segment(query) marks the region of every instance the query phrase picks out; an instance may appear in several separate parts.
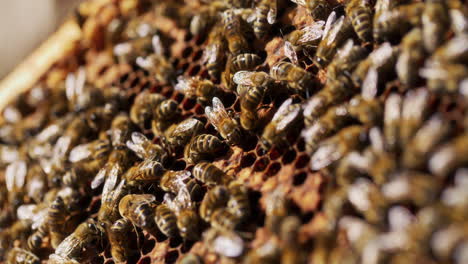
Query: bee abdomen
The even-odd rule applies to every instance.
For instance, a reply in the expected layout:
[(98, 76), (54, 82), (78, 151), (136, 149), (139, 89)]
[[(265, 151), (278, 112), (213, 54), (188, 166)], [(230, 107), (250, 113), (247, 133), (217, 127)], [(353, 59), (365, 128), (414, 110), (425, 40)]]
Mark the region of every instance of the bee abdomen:
[(256, 9), (256, 19), (254, 22), (253, 26), (255, 35), (259, 38), (260, 38), (264, 37), (267, 32), (269, 28), (269, 24), (267, 20), (267, 15), (269, 10), (268, 1), (269, 0), (265, 0), (261, 1)]
[(162, 233), (169, 237), (173, 237), (177, 235), (178, 231), (177, 226), (177, 218), (175, 214), (164, 204), (160, 204), (156, 209), (156, 214), (155, 219), (158, 226), (158, 227)]
[(44, 226), (44, 224), (40, 226), (37, 231), (36, 231), (29, 237), (27, 242), (28, 248), (29, 250), (34, 251), (40, 247), (42, 243), (44, 238), (47, 234), (48, 231), (45, 224)]
[(261, 57), (253, 53), (245, 53), (237, 56), (232, 60), (232, 71), (235, 72), (243, 70), (253, 70), (257, 65), (261, 63)]
[(215, 211), (211, 216), (211, 220), (210, 222), (213, 227), (219, 229), (224, 229), (231, 230), (236, 229), (239, 222), (237, 217), (226, 209), (222, 208)]
[(371, 14), (369, 9), (365, 7), (360, 7), (362, 8), (356, 8), (350, 15), (350, 19), (351, 17), (352, 24), (357, 34), (361, 40), (366, 41), (370, 41), (372, 34)]
[(224, 172), (213, 164), (207, 162), (203, 162), (198, 164), (193, 168), (193, 174), (196, 179), (208, 185), (212, 185), (221, 184), (224, 176)]

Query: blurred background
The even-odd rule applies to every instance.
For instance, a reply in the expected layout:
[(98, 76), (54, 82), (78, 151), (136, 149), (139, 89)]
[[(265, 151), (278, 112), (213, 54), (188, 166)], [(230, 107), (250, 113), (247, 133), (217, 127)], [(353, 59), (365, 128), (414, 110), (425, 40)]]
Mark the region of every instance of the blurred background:
[(0, 0), (0, 39), (2, 42), (0, 45), (0, 80), (4, 77), (11, 71), (48, 37), (52, 33), (56, 30), (59, 26), (71, 13), (73, 9), (81, 0)]

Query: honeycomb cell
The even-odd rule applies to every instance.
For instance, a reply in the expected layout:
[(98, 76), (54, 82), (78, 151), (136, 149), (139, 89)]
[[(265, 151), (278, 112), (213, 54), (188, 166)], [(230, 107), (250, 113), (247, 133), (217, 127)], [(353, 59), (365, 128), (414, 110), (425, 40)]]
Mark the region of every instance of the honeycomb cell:
[(283, 164), (288, 164), (294, 161), (296, 157), (296, 151), (294, 150), (289, 150), (282, 156), (282, 160), (281, 160)]
[(268, 165), (269, 161), (267, 158), (260, 158), (255, 162), (253, 166), (254, 170), (255, 171), (260, 172), (265, 170)]
[(298, 185), (302, 185), (306, 179), (307, 177), (307, 173), (303, 172), (299, 173), (298, 173), (293, 176), (293, 185), (298, 186)]
[(176, 250), (171, 250), (173, 251), (169, 251), (166, 255), (165, 259), (165, 263), (174, 263), (176, 262), (179, 255), (179, 252)]
[(185, 58), (189, 58), (193, 51), (192, 47), (188, 46), (189, 47), (184, 48), (182, 52), (182, 57)]
[(197, 50), (194, 52), (193, 53), (191, 58), (193, 62), (194, 60), (194, 62), (199, 60), (202, 56), (203, 55), (203, 51), (201, 50)]
[(188, 75), (192, 76), (196, 76), (200, 71), (201, 70), (201, 66), (196, 64), (195, 65), (191, 65), (188, 69), (187, 71)]
[(150, 264), (151, 262), (151, 258), (149, 257), (145, 257), (141, 259), (138, 261), (138, 264)]
[(305, 154), (301, 154), (301, 155), (297, 157), (295, 164), (295, 167), (299, 169), (304, 167), (307, 166), (308, 162), (309, 162), (310, 158), (309, 156)]
[(152, 251), (155, 245), (156, 241), (152, 239), (147, 239), (149, 240), (144, 241), (144, 243), (141, 249), (142, 254), (145, 255)]
[(269, 165), (268, 166), (267, 170), (266, 170), (265, 174), (270, 177), (276, 175), (279, 171), (281, 168), (281, 164), (278, 162), (274, 162), (276, 163), (273, 163)]
[(243, 168), (250, 167), (255, 162), (256, 158), (255, 154), (251, 153), (247, 154), (242, 156), (240, 165), (242, 169)]

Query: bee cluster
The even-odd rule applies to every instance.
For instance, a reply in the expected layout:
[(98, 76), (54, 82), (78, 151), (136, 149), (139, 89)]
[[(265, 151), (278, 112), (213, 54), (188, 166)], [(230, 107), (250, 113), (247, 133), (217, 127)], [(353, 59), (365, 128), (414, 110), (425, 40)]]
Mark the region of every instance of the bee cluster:
[(292, 0), (193, 0), (179, 1), (114, 0), (84, 2), (76, 11), (76, 20), (82, 30), (82, 38), (71, 53), (53, 66), (37, 85), (3, 110), (0, 131), (0, 202), (0, 258), (9, 263), (209, 263), (467, 263), (468, 259), (468, 127), (468, 7), (460, 0), (395, 1), (385, 0)]

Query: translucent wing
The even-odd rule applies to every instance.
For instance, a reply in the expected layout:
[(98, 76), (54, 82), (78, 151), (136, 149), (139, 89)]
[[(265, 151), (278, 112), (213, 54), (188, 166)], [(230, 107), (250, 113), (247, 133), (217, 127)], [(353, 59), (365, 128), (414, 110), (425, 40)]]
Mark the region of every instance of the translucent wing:
[(191, 95), (195, 94), (195, 88), (194, 81), (193, 77), (179, 76), (177, 79), (177, 83), (174, 88), (177, 91)]
[(339, 149), (338, 145), (334, 142), (326, 142), (328, 143), (321, 144), (315, 153), (311, 156), (310, 166), (312, 170), (319, 170), (326, 167), (332, 163), (340, 158), (341, 158), (342, 154), (339, 150)]
[(384, 151), (384, 146), (385, 144), (383, 136), (381, 129), (377, 127), (374, 127), (370, 129), (369, 134), (369, 140), (370, 138), (372, 148), (378, 153), (383, 153)]
[(379, 48), (374, 51), (369, 55), (373, 64), (373, 65), (377, 67), (382, 65), (387, 62), (390, 57), (392, 56), (393, 50), (393, 49), (390, 43), (386, 42), (379, 47)]
[(172, 133), (173, 135), (183, 133), (183, 132), (191, 130), (197, 123), (202, 122), (194, 118), (190, 118), (183, 121), (179, 124), (177, 126)]
[(290, 99), (285, 100), (278, 110), (277, 110), (272, 119), (272, 121), (276, 122), (283, 116), (287, 114), (289, 106), (292, 104), (292, 98), (288, 98)]
[(164, 47), (162, 43), (161, 39), (159, 35), (154, 35), (152, 38), (152, 44), (154, 52), (156, 55), (160, 56), (164, 55)]
[(297, 4), (297, 5), (306, 6), (306, 0), (292, 0), (290, 1)]
[(17, 210), (17, 216), (19, 220), (31, 220), (33, 217), (37, 208), (37, 205), (35, 204), (24, 204), (20, 206), (19, 206)]
[[(117, 183), (119, 176), (119, 172), (118, 174), (119, 169), (119, 165), (115, 164), (112, 168), (109, 169), (109, 173), (107, 173), (107, 180), (105, 176), (100, 181), (99, 185), (93, 185), (94, 179), (91, 185), (91, 188), (95, 189), (96, 188), (105, 180), (105, 181), (102, 193), (102, 200), (109, 195), (112, 190), (114, 190), (115, 187)], [(99, 173), (98, 174), (96, 177), (98, 177)]]
[(70, 146), (71, 140), (72, 139), (68, 136), (61, 136), (57, 141), (54, 147), (53, 152), (53, 157), (55, 161), (59, 160), (63, 157), (67, 157), (65, 156)]
[(46, 207), (41, 210), (38, 211), (33, 215), (32, 220), (32, 229), (35, 230), (39, 228), (42, 224), (46, 222), (48, 214), (48, 208)]
[(324, 38), (328, 35), (331, 28), (334, 23), (335, 23), (336, 19), (336, 13), (333, 11), (328, 17), (326, 22), (325, 25), (322, 36)]
[(207, 107), (205, 108), (205, 112), (209, 120), (218, 131), (220, 131), (220, 126), (224, 119), (226, 118), (230, 118), (223, 104), (219, 98), (215, 97), (213, 99), (213, 108), (211, 107)]
[(412, 119), (416, 120), (421, 121), (425, 112), (427, 106), (429, 94), (428, 94), (427, 90), (423, 89), (419, 89), (415, 90), (410, 90), (405, 96), (402, 108), (402, 119)]
[(27, 165), (25, 161), (16, 161), (12, 163), (6, 168), (5, 174), (5, 178), (6, 186), (8, 191), (12, 191), (16, 189), (17, 188), (22, 188), (24, 185), (27, 173)]
[(377, 94), (378, 82), (378, 75), (377, 71), (375, 67), (371, 67), (368, 72), (363, 82), (362, 87), (362, 97), (367, 100), (369, 100), (374, 99)]
[(73, 73), (68, 73), (65, 82), (65, 88), (66, 96), (68, 100), (72, 100), (75, 95), (76, 95), (75, 86), (75, 74)]
[(230, 233), (223, 234), (216, 237), (213, 243), (213, 245), (214, 251), (224, 256), (234, 258), (240, 256), (244, 250), (244, 243), (242, 239), (237, 235), (233, 232), (228, 232)]
[(174, 178), (174, 182), (177, 187), (178, 185), (178, 188), (179, 190), (185, 186), (185, 180), (189, 178), (191, 175), (190, 171), (178, 171), (175, 177)]
[(167, 193), (166, 193), (163, 198), (164, 203), (173, 211), (178, 213), (179, 209), (175, 201), (175, 196), (173, 194)]
[(340, 48), (337, 52), (337, 56), (340, 58), (346, 57), (349, 54), (352, 49), (354, 45), (354, 41), (352, 39), (348, 39), (345, 44), (344, 44), (342, 48)]
[(202, 58), (202, 63), (206, 64), (210, 64), (216, 62), (217, 58), (217, 54), (218, 54), (220, 49), (220, 45), (215, 43), (210, 45), (208, 45), (205, 49)]
[(149, 144), (151, 143), (142, 133), (138, 132), (132, 132), (131, 139), (126, 142), (127, 147), (131, 150), (136, 153), (138, 157), (143, 158), (145, 157), (146, 153), (146, 151), (144, 147), (145, 144)]
[(277, 0), (271, 0), (270, 8), (267, 15), (267, 20), (269, 24), (274, 24), (276, 20), (277, 14)]
[(69, 157), (69, 161), (73, 163), (87, 158), (91, 155), (90, 144), (92, 143), (85, 143), (87, 144), (82, 144), (75, 147), (70, 151)]
[(344, 16), (341, 16), (332, 26), (328, 32), (327, 36), (327, 44), (330, 45), (334, 42), (337, 36), (344, 24), (345, 18)]
[(187, 187), (185, 186), (183, 186), (179, 191), (176, 197), (175, 196), (175, 200), (177, 204), (179, 209), (192, 208), (193, 205), (190, 194)]
[(6, 145), (0, 145), (0, 158), (1, 162), (6, 163), (11, 163), (19, 159), (19, 154), (18, 150), (14, 147)]
[(320, 39), (324, 33), (324, 28), (323, 30), (324, 22), (325, 21), (318, 21), (313, 24), (314, 25), (304, 27), (302, 30), (303, 32), (302, 36), (299, 38), (299, 42), (304, 43)]
[(301, 106), (299, 105), (295, 105), (298, 106), (292, 109), (288, 109), (291, 110), (285, 115), (277, 122), (276, 127), (277, 131), (282, 131), (288, 127), (292, 122), (294, 122), (300, 113), (301, 109)]
[(255, 72), (249, 71), (239, 71), (235, 73), (233, 77), (233, 80), (236, 84), (241, 85), (253, 86), (254, 84), (252, 81), (252, 75), (256, 73)]
[(75, 91), (77, 95), (81, 95), (83, 92), (85, 86), (86, 78), (86, 72), (84, 67), (80, 67), (77, 72), (76, 74), (75, 85)]
[(53, 124), (48, 126), (44, 129), (36, 136), (36, 140), (41, 143), (45, 142), (51, 138), (55, 137), (60, 132), (60, 128), (57, 124)]
[(285, 41), (284, 44), (284, 53), (286, 57), (290, 59), (292, 63), (296, 64), (300, 63), (298, 61), (298, 58), (293, 46), (289, 41)]
[(400, 95), (393, 93), (386, 99), (388, 100), (385, 102), (384, 119), (384, 124), (387, 126), (400, 119), (401, 113), (401, 109), (402, 99)]

